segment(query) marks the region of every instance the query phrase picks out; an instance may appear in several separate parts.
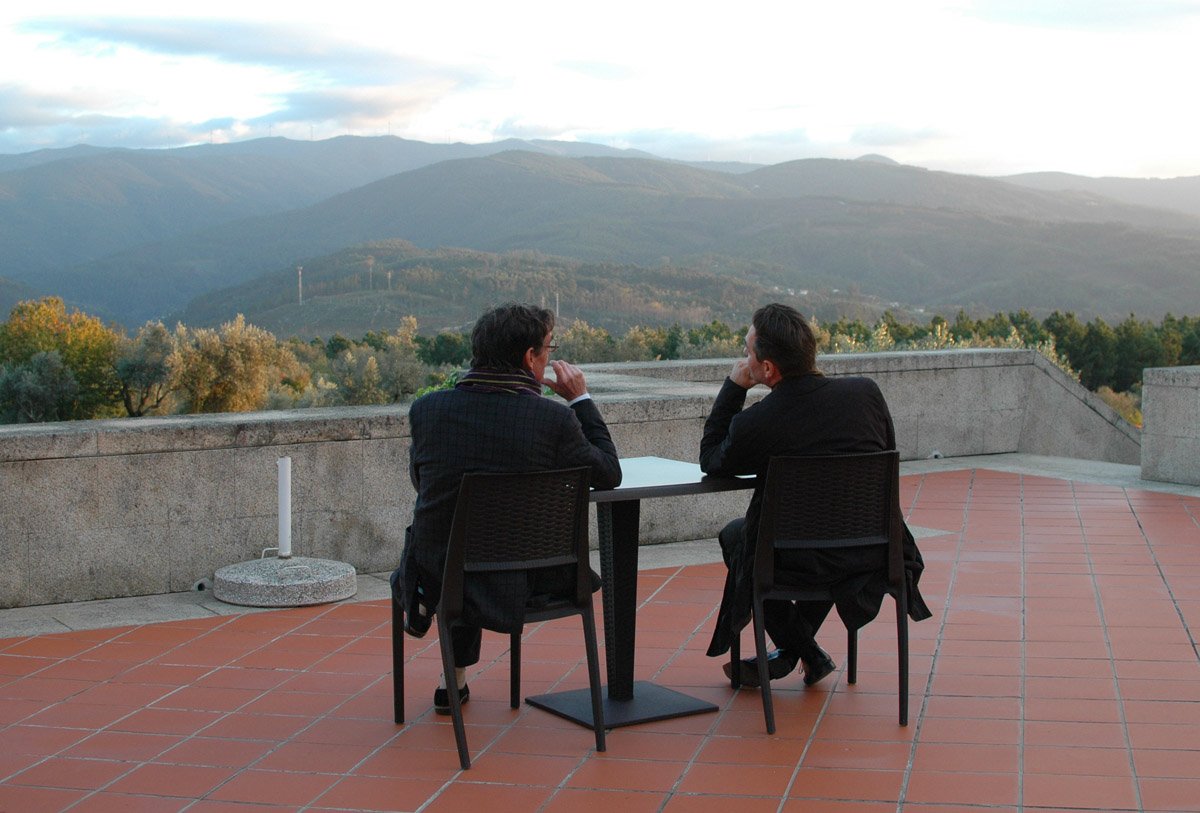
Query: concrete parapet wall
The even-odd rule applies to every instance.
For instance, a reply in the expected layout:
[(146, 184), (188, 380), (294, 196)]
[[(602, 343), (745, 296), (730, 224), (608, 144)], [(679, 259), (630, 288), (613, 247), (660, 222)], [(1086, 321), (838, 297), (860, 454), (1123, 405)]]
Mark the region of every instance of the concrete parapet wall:
[(1200, 366), (1152, 368), (1144, 370), (1142, 397), (1143, 441), (1141, 453), (1142, 477), (1150, 480), (1200, 485)]
[[(252, 559), (276, 542), (276, 458), (292, 457), (293, 550), (296, 555), (345, 561), (364, 573), (388, 570), (395, 566), (415, 495), (407, 477), (409, 430), (405, 406), (388, 406), (79, 422), (0, 427), (0, 607), (185, 591), (220, 567)], [(866, 375), (878, 380), (893, 411), (902, 459), (1015, 452), (1130, 463), (1139, 461), (1139, 434), (1099, 400), (1033, 351), (996, 350), (822, 356), (819, 364), (828, 375)], [(623, 456), (651, 455), (696, 460), (704, 418), (732, 362), (726, 360), (587, 365), (588, 381)], [(643, 505), (642, 538), (645, 543), (712, 538), (726, 520), (745, 511), (746, 492), (652, 502)]]

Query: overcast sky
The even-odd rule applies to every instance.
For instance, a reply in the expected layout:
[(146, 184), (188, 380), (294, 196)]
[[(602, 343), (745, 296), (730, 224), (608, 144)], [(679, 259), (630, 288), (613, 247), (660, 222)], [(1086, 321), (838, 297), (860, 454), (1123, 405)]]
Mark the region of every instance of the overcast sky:
[(0, 154), (74, 145), (168, 147), (275, 135), (298, 139), (389, 134), (433, 142), (486, 142), (511, 137), (575, 140), (642, 149), (665, 157), (774, 163), (805, 157), (853, 158), (870, 152), (933, 169), (989, 175), (1051, 170), (1096, 176), (1170, 177), (1200, 174), (1200, 112), (1195, 84), (1200, 71), (1200, 0), (798, 0), (723, 2), (659, 0), (394, 2), (333, 0), (317, 4), (214, 0), (185, 4), (136, 0), (6, 0), (0, 8)]

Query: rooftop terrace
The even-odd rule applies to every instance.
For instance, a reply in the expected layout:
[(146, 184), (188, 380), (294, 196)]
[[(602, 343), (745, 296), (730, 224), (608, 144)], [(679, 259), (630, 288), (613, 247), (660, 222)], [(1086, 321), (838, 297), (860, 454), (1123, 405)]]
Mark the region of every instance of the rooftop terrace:
[[(1200, 686), (1200, 488), (1143, 482), (1136, 466), (1011, 455), (904, 462), (901, 496), (928, 565), (921, 586), (935, 617), (913, 626), (911, 722), (905, 729), (895, 723), (895, 644), (890, 605), (862, 634), (858, 685), (847, 686), (842, 669), (810, 690), (795, 675), (774, 684), (778, 734), (767, 736), (757, 690), (730, 691), (717, 661), (703, 656), (724, 578), (714, 539), (644, 548), (636, 675), (708, 699), (719, 712), (614, 730), (600, 755), (589, 731), (531, 707), (508, 709), (506, 637), (488, 634), (465, 712), (474, 767), (459, 771), (451, 725), (430, 708), (438, 660), (436, 639), (409, 642), (407, 725), (392, 724), (388, 612), (381, 580), (364, 575), (357, 601), (302, 609), (246, 611), (194, 593), (12, 609), (0, 617), (0, 811), (252, 813), (359, 811), (805, 811), (809, 813), (1015, 813), (1019, 811), (1196, 811), (1200, 805)], [(575, 620), (528, 628), (524, 656), (524, 695), (586, 683)], [(843, 667), (845, 635), (833, 620), (819, 636)]]

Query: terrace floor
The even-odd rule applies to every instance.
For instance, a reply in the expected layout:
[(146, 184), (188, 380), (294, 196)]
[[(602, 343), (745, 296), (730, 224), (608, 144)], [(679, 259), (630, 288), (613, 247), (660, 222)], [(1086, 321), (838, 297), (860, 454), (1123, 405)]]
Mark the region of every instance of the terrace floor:
[[(409, 640), (407, 725), (392, 724), (387, 602), (377, 600), (0, 638), (0, 811), (279, 813), (283, 811), (804, 811), (808, 813), (1013, 813), (1020, 811), (1200, 811), (1200, 495), (975, 467), (919, 471), (902, 477), (903, 500), (927, 562), (922, 588), (935, 617), (912, 626), (910, 725), (897, 726), (894, 628), (889, 600), (880, 618), (861, 632), (859, 683), (844, 682), (844, 632), (831, 620), (820, 635), (840, 669), (809, 690), (795, 674), (773, 684), (779, 733), (767, 736), (757, 690), (731, 691), (717, 661), (703, 656), (724, 577), (720, 563), (677, 564), (641, 572), (637, 676), (711, 700), (719, 712), (610, 731), (606, 753), (595, 753), (591, 732), (531, 707), (508, 709), (506, 637), (485, 634), (484, 658), (471, 678), (472, 700), (465, 708), (473, 768), (460, 771), (449, 721), (429, 707), (438, 664), (435, 639)], [(576, 620), (528, 628), (524, 653), (524, 695), (586, 684)]]

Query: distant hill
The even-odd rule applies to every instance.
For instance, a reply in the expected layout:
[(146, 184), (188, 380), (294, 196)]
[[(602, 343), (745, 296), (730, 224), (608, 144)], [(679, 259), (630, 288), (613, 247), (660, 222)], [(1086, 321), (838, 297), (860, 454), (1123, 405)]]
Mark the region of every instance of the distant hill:
[[(733, 324), (746, 320), (746, 309), (771, 300), (783, 299), (811, 307), (812, 303), (734, 276), (705, 271), (582, 262), (527, 252), (497, 254), (459, 249), (422, 249), (403, 241), (386, 241), (359, 246), (309, 261), (303, 268), (304, 304), (300, 304), (295, 269), (268, 274), (241, 285), (197, 297), (186, 309), (167, 320), (194, 326), (215, 326), (241, 313), (252, 323), (283, 337), (327, 337), (335, 333), (356, 337), (371, 331), (392, 331), (404, 316), (417, 315), (420, 331), (428, 334), (469, 325), (483, 308), (510, 300), (537, 302), (559, 310), (564, 322), (580, 319), (620, 336), (634, 325), (706, 324), (716, 319)], [(822, 315), (834, 313), (834, 308), (822, 307)]]
[(68, 300), (100, 316), (130, 325), (180, 312), (191, 300), (273, 274), (283, 275), (364, 244), (403, 239), (424, 252), (446, 247), (503, 255), (529, 251), (590, 267), (682, 270), (737, 279), (767, 291), (796, 289), (834, 301), (844, 293), (917, 307), (981, 311), (1070, 309), (1085, 317), (1200, 312), (1200, 178), (1161, 182), (1124, 179), (988, 178), (930, 171), (869, 155), (854, 161), (812, 159), (767, 166), (669, 161), (595, 145), (540, 141), (437, 145), (392, 138), (345, 138), (318, 143), (270, 139), (160, 151), (76, 149), (0, 157), (0, 276)]
[(34, 290), (22, 284), (0, 277), (0, 321), (5, 321), (14, 306), (22, 301), (36, 298), (37, 294)]
[(1200, 176), (1165, 179), (1138, 179), (1113, 177), (1093, 178), (1064, 173), (1044, 172), (1008, 176), (1001, 179), (1020, 186), (1054, 192), (1081, 192), (1139, 206), (1173, 210), (1200, 217)]
[(440, 161), (519, 149), (555, 155), (646, 155), (593, 144), (512, 140), (481, 145), (424, 143), (391, 137), (346, 137), (319, 141), (294, 141), (278, 137), (218, 145), (203, 145), (171, 150), (106, 149), (85, 146), (0, 156), (0, 275), (63, 294), (62, 269), (134, 248), (251, 217), (297, 209), (385, 177)]
[(507, 152), (486, 157), (441, 162), (383, 179), (302, 209), (246, 220), (116, 255), (63, 274), (59, 280), (132, 322), (172, 312), (194, 297), (353, 246), (378, 240), (403, 239), (425, 249), (450, 246), (497, 253), (526, 250), (588, 262), (652, 267), (664, 264), (739, 276), (766, 287), (843, 290), (852, 286), (881, 299), (939, 308), (1010, 309), (1072, 309), (1082, 314), (1154, 316), (1168, 309), (1200, 313), (1200, 220), (1183, 214), (1151, 210), (1085, 194), (1023, 189), (1007, 182), (872, 162), (817, 160), (791, 162), (734, 175), (649, 159), (556, 157), (525, 152)]

